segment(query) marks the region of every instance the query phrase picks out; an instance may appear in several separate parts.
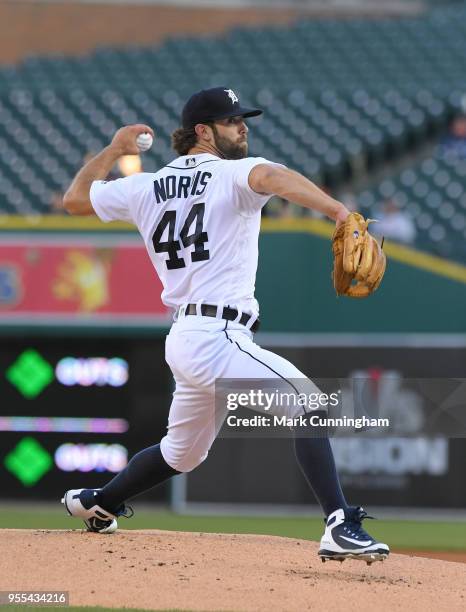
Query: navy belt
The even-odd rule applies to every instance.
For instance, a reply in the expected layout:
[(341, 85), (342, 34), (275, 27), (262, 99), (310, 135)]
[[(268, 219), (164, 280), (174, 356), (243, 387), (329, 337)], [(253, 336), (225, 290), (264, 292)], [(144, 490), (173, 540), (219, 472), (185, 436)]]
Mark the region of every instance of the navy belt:
[[(200, 304), (200, 312), (202, 316), (213, 317), (217, 317), (217, 306), (206, 304)], [(224, 307), (220, 317), (218, 317), (230, 321), (235, 321), (239, 315), (238, 310), (228, 307)], [(185, 315), (198, 315), (196, 304), (188, 304), (185, 309)], [(237, 322), (245, 326), (255, 316), (244, 313)], [(260, 322), (257, 318), (250, 328), (253, 333), (257, 332), (260, 326)]]

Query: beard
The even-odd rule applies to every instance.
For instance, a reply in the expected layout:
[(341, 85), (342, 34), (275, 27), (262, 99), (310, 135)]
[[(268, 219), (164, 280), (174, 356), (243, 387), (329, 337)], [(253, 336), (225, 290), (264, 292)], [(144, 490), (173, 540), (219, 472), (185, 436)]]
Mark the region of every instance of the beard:
[(214, 132), (215, 146), (225, 159), (230, 160), (235, 160), (242, 159), (247, 157), (248, 150), (248, 146), (247, 141), (239, 142), (234, 142), (224, 137), (220, 136), (215, 126), (212, 126), (213, 132)]

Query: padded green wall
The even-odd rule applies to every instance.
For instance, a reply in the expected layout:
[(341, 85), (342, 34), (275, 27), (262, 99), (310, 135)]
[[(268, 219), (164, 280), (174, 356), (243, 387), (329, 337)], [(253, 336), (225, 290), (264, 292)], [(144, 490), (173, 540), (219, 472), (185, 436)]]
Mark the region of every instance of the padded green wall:
[(260, 254), (256, 288), (256, 294), (261, 306), (262, 331), (321, 332), (466, 332), (466, 284), (389, 259), (385, 277), (377, 292), (368, 298), (360, 300), (335, 296), (331, 278), (332, 257), (329, 239), (323, 238), (307, 233), (272, 233), (263, 232), (260, 236)]

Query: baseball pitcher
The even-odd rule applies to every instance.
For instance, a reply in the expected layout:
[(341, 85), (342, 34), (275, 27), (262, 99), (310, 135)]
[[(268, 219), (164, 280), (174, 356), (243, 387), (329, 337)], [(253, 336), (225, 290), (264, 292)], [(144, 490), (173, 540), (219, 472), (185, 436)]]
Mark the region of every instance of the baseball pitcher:
[[(174, 311), (174, 322), (166, 340), (166, 358), (176, 383), (169, 415), (167, 433), (159, 443), (135, 454), (124, 469), (101, 489), (67, 490), (62, 501), (70, 515), (83, 519), (89, 531), (109, 534), (116, 530), (118, 516), (129, 516), (132, 511), (124, 502), (173, 476), (195, 469), (206, 457), (226, 413), (219, 416), (213, 399), (216, 379), (245, 379), (278, 380), (297, 391), (295, 381), (299, 379), (308, 390), (318, 391), (314, 384), (290, 362), (256, 344), (253, 337), (259, 326), (259, 307), (254, 295), (261, 210), (273, 194), (326, 215), (336, 223), (333, 246), (335, 261), (333, 279), (337, 293), (362, 297), (377, 288), (386, 265), (383, 253), (367, 231), (368, 221), (348, 210), (299, 173), (260, 157), (248, 157), (248, 128), (244, 119), (262, 114), (262, 110), (243, 107), (234, 90), (221, 86), (196, 93), (187, 102), (182, 112), (182, 125), (171, 136), (178, 157), (155, 173), (141, 173), (106, 183), (105, 178), (120, 156), (139, 153), (136, 140), (142, 134), (154, 134), (148, 125), (129, 125), (117, 131), (111, 143), (79, 171), (64, 197), (64, 207), (72, 215), (96, 215), (104, 222), (119, 220), (136, 225), (163, 286), (162, 301)], [(354, 558), (371, 562), (387, 558), (389, 546), (378, 542), (361, 527), (367, 512), (347, 504), (339, 483), (329, 438), (295, 436), (296, 458), (325, 515), (326, 525), (319, 553), (321, 560)], [(274, 409), (290, 418), (302, 415), (302, 406), (288, 406)]]

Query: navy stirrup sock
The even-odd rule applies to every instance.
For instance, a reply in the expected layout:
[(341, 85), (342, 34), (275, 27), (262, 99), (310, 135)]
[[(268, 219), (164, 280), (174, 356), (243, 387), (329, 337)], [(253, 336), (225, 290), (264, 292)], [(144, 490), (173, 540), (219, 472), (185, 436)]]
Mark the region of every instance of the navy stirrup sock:
[(142, 493), (147, 490), (161, 483), (171, 477), (180, 473), (167, 464), (162, 455), (160, 448), (160, 444), (156, 444), (141, 451), (132, 457), (127, 466), (118, 474), (104, 487), (98, 492), (98, 502), (103, 508), (109, 512), (113, 512), (127, 500)]
[(328, 438), (317, 438), (309, 437), (305, 438), (295, 437), (295, 451), (298, 462), (305, 477), (318, 500), (327, 518), (336, 509), (343, 508), (345, 511), (348, 507), (341, 488), (336, 468), (332, 449)]

